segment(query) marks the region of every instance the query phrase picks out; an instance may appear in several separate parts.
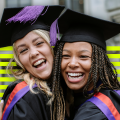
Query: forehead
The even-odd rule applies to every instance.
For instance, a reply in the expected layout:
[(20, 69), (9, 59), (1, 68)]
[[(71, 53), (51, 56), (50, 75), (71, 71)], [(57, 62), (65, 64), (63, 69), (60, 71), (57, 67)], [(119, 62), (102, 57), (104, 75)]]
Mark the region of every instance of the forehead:
[(80, 50), (78, 51), (86, 50), (92, 52), (92, 47), (90, 43), (86, 42), (76, 42), (68, 43), (68, 42), (64, 44), (63, 51), (64, 49), (72, 51), (73, 50)]
[(30, 32), (23, 37), (24, 38), (18, 39), (15, 43), (16, 45), (24, 43), (30, 43), (28, 42), (33, 41), (38, 38), (43, 39), (41, 36), (36, 33), (32, 31)]

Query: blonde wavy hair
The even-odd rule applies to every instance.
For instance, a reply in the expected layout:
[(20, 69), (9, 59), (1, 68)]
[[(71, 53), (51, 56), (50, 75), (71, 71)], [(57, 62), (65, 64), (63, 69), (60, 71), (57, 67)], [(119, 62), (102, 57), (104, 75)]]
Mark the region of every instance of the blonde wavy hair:
[[(15, 46), (15, 42), (13, 45), (13, 52), (14, 58), (12, 59), (10, 59), (10, 61), (7, 67), (7, 70), (11, 70), (11, 72), (16, 79), (22, 79), (29, 85), (30, 89), (31, 92), (35, 94), (39, 93), (37, 92), (35, 92), (32, 87), (34, 87), (32, 86), (36, 83), (39, 88), (40, 89), (44, 92), (45, 92), (47, 96), (53, 98), (52, 95), (52, 91), (51, 93), (50, 89), (47, 84), (47, 81), (45, 81), (41, 79), (39, 79), (31, 75), (25, 68), (21, 63), (18, 56)], [(49, 32), (44, 30), (36, 29), (38, 30), (33, 30), (33, 32), (39, 35), (44, 39), (51, 49), (52, 55), (54, 56), (53, 50), (51, 46), (50, 45), (50, 41)], [(12, 62), (14, 59), (17, 64), (18, 68), (22, 68), (21, 69), (17, 69), (15, 72), (13, 69)], [(54, 100), (50, 99), (48, 103), (48, 104), (52, 104), (50, 103)], [(9, 73), (8, 75), (10, 76)]]

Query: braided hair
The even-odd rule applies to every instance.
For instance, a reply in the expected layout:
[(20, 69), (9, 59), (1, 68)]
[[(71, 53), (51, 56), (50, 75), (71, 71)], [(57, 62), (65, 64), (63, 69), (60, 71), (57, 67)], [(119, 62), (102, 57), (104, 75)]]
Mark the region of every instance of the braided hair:
[[(58, 45), (55, 49), (55, 54), (54, 52), (55, 56), (54, 62), (53, 75), (53, 81), (52, 88), (52, 92), (54, 96), (54, 102), (53, 107), (54, 105), (53, 112), (53, 120), (64, 120), (65, 116), (65, 103), (63, 93), (63, 91), (60, 84), (60, 80), (61, 76), (60, 78), (61, 73), (60, 75), (61, 69), (61, 65), (62, 55), (62, 51), (64, 43), (62, 43)], [(57, 51), (56, 49), (57, 47)]]
[[(93, 90), (94, 90), (93, 94), (97, 92), (99, 92), (99, 91), (96, 86), (96, 85), (98, 78), (97, 80), (98, 76), (102, 82), (102, 86), (100, 87), (104, 88), (115, 89), (120, 89), (120, 85), (117, 79), (117, 74), (116, 69), (110, 61), (107, 55), (105, 50), (101, 47), (92, 43), (91, 42), (92, 50), (92, 61), (91, 68), (89, 74), (87, 83), (84, 88), (83, 93), (86, 94), (87, 94), (88, 88), (89, 90), (89, 86), (92, 82), (93, 84)], [(92, 79), (91, 77), (92, 74)]]
[[(83, 94), (87, 97), (91, 97), (94, 93), (98, 92), (101, 89), (97, 89), (96, 84), (98, 80), (98, 76), (101, 79), (102, 83), (101, 88), (106, 88), (106, 87), (110, 89), (120, 89), (120, 85), (117, 79), (117, 74), (116, 69), (110, 61), (107, 55), (106, 56), (106, 51), (101, 47), (92, 43), (91, 42), (92, 50), (92, 61), (90, 70), (87, 82), (83, 90)], [(63, 93), (64, 92), (61, 87), (61, 83), (60, 85), (62, 79), (60, 71), (61, 67), (62, 53), (63, 48), (65, 43), (64, 42), (60, 42), (55, 49), (55, 56), (53, 73), (53, 88), (52, 88), (54, 96), (54, 110), (53, 112), (56, 120), (59, 116), (61, 113), (61, 115), (63, 114), (64, 116), (65, 108), (65, 103)], [(94, 92), (92, 94), (88, 94), (87, 92), (91, 83), (93, 83), (93, 88)], [(65, 119), (61, 117), (61, 120), (63, 119)]]

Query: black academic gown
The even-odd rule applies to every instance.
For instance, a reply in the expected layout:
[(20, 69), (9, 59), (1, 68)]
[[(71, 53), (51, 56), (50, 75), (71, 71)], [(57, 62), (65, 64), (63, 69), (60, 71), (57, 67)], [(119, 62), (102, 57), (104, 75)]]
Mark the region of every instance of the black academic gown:
[[(78, 94), (79, 93), (75, 94), (74, 95), (74, 110), (72, 109), (70, 120), (108, 120), (107, 118), (99, 108), (91, 102), (84, 102), (88, 99), (86, 98), (80, 93)], [(115, 91), (106, 89), (101, 89), (100, 92), (109, 97), (114, 105), (120, 114), (120, 97)]]
[[(38, 94), (34, 94), (30, 92), (30, 91), (25, 94), (14, 106), (10, 113), (9, 118), (8, 116), (8, 120), (49, 120), (51, 119), (50, 115), (51, 117), (50, 111), (50, 107), (51, 106), (47, 105), (48, 99), (46, 95), (41, 91), (39, 89), (39, 93)], [(15, 82), (10, 85), (9, 85), (4, 94), (3, 98), (5, 101), (5, 105), (6, 103), (8, 98), (13, 89), (18, 82)], [(34, 88), (34, 90), (38, 91), (38, 88)]]

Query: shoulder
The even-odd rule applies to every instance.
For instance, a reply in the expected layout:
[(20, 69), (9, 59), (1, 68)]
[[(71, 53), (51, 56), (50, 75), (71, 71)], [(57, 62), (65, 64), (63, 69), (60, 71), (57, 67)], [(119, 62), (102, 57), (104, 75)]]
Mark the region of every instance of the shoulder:
[(38, 88), (36, 88), (32, 89), (38, 92), (36, 94), (31, 92), (32, 91), (27, 92), (23, 97), (24, 100), (29, 103), (29, 104), (33, 102), (33, 98), (35, 103), (35, 101), (36, 101), (35, 105), (36, 104), (38, 103), (36, 102), (40, 102), (45, 105), (46, 105), (48, 101), (48, 98), (44, 92)]
[[(106, 96), (107, 96), (110, 101), (112, 102), (115, 107), (119, 112), (120, 114), (120, 96), (115, 90), (105, 89), (101, 89), (100, 92)], [(120, 93), (120, 90), (119, 91)]]
[[(44, 94), (41, 90), (37, 90), (39, 91), (39, 93), (35, 94), (30, 91), (25, 94), (19, 101), (16, 105), (19, 105), (19, 103), (21, 107), (21, 103), (22, 105), (24, 101), (25, 106), (22, 106), (22, 109), (26, 109), (27, 110), (25, 107), (26, 105), (29, 109), (29, 111), (26, 112), (29, 113), (30, 113), (30, 108), (36, 115), (39, 119), (45, 118), (45, 120), (49, 118), (50, 118), (50, 107), (51, 106), (47, 105), (48, 99), (45, 93)], [(34, 90), (36, 90), (39, 88), (34, 88)]]
[[(33, 102), (33, 98), (35, 103), (33, 104), (37, 104), (36, 103), (35, 101), (42, 102), (42, 104), (47, 104), (48, 100), (48, 98), (44, 92), (37, 87), (33, 88), (33, 90), (37, 93), (32, 93), (30, 90), (27, 92), (25, 94), (22, 98), (23, 99), (29, 104), (30, 104)], [(20, 83), (20, 85), (21, 86), (17, 86), (20, 82), (21, 84), (22, 82), (22, 80), (17, 80), (19, 81), (16, 81), (10, 84), (7, 88), (4, 94), (3, 99), (6, 101), (9, 97), (12, 92), (13, 92), (14, 89), (15, 91), (16, 94), (16, 90), (14, 88), (16, 87), (16, 85), (18, 90), (18, 87), (22, 86), (21, 85)], [(23, 90), (22, 92), (24, 92)], [(20, 92), (19, 94), (21, 94)]]
[[(99, 120), (107, 120), (107, 118), (99, 108), (93, 103), (88, 101), (89, 102), (85, 102), (78, 110), (75, 115), (74, 120), (78, 120), (79, 117), (81, 120), (83, 119), (90, 120), (96, 119)], [(103, 97), (101, 98), (102, 102), (106, 104), (110, 104), (112, 108), (112, 105), (114, 109), (115, 108), (120, 114), (120, 101), (119, 103), (120, 99), (120, 95), (113, 90), (106, 89), (102, 89), (101, 88), (100, 93), (102, 93)], [(107, 108), (103, 106), (103, 108), (107, 110)], [(99, 104), (102, 106), (102, 104), (98, 103)], [(107, 102), (106, 100), (107, 98)]]
[(22, 82), (22, 80), (18, 80), (14, 82), (13, 82), (9, 85), (5, 91), (2, 99), (5, 100), (6, 98), (13, 90), (18, 83)]
[[(37, 119), (50, 120), (47, 118), (50, 118), (50, 106), (47, 105), (48, 99), (46, 95), (40, 90), (37, 88), (35, 88), (33, 89), (39, 92), (36, 94), (35, 94), (30, 91), (29, 91), (21, 98), (19, 100), (14, 106), (11, 111), (9, 119), (16, 118), (18, 120), (23, 118), (26, 119), (24, 118), (28, 118), (32, 120), (33, 120), (33, 118), (37, 120)], [(10, 93), (6, 95), (5, 104), (6, 104), (9, 97)], [(16, 83), (12, 85), (14, 85), (14, 87), (12, 86), (13, 89), (17, 84)], [(7, 88), (12, 90), (14, 90), (10, 88), (12, 87), (11, 86)]]
[(102, 113), (100, 109), (92, 103), (91, 102), (87, 102), (83, 104), (77, 111), (75, 115), (74, 120), (80, 120), (78, 119), (83, 120), (107, 120), (106, 116)]

